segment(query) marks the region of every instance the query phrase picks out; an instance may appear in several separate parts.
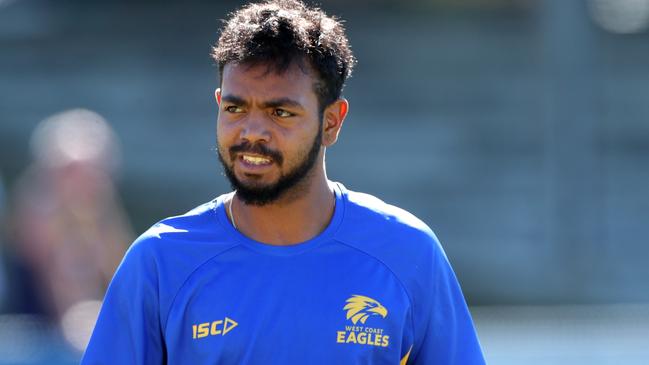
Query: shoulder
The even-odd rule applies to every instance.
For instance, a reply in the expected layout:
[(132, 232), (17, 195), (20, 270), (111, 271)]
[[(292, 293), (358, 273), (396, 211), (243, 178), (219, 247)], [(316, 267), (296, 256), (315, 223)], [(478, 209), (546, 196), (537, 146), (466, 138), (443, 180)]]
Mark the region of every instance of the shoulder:
[(230, 242), (225, 231), (217, 218), (217, 212), (221, 199), (218, 198), (212, 201), (205, 203), (183, 214), (166, 218), (153, 225), (136, 239), (129, 249), (129, 254), (152, 256), (156, 256), (168, 254), (175, 255), (181, 255), (187, 250), (191, 251), (194, 246), (202, 248), (211, 247), (210, 251), (226, 248)]
[(155, 224), (137, 238), (129, 248), (120, 266), (124, 266), (124, 271), (133, 271), (141, 274), (145, 272), (149, 275), (154, 275), (157, 281), (168, 284), (168, 289), (180, 284), (184, 278), (204, 263), (238, 244), (227, 231), (218, 216), (218, 210), (223, 199), (219, 198), (199, 206), (184, 214), (164, 219)]
[(377, 198), (368, 194), (347, 191), (343, 194), (345, 205), (345, 217), (336, 238), (341, 242), (364, 253), (369, 257), (380, 262), (387, 267), (404, 286), (411, 299), (419, 302), (435, 284), (436, 278), (435, 271), (448, 269), (446, 256), (436, 236), (429, 226), (412, 214), (401, 208), (388, 204)]
[(127, 252), (116, 274), (114, 281), (130, 282), (130, 286), (148, 287), (154, 292), (159, 304), (160, 313), (164, 319), (176, 294), (186, 280), (197, 268), (239, 244), (227, 232), (216, 215), (222, 199), (218, 199), (204, 204), (182, 215), (167, 218), (155, 224), (136, 239)]
[(372, 195), (364, 193), (351, 191), (347, 190), (345, 195), (346, 197), (346, 207), (351, 217), (381, 221), (394, 227), (391, 228), (402, 228), (407, 229), (409, 228), (422, 231), (430, 231), (430, 228), (421, 220), (409, 212), (396, 206), (389, 204), (378, 198)]
[(396, 249), (401, 257), (428, 255), (442, 252), (437, 237), (428, 225), (411, 213), (399, 207), (386, 203), (380, 199), (369, 194), (348, 191), (344, 194), (345, 206), (345, 218), (340, 231), (340, 236), (342, 240), (361, 249), (369, 251), (376, 255), (381, 256), (394, 254)]

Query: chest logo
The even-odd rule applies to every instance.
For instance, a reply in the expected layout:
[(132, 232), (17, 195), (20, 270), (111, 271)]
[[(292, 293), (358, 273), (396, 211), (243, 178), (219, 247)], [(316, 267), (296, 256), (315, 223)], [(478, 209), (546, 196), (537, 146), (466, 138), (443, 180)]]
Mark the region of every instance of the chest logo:
[(225, 319), (208, 322), (197, 324), (192, 325), (192, 329), (193, 339), (198, 339), (203, 338), (208, 336), (212, 336), (219, 335), (224, 336), (238, 325), (237, 322), (225, 316)]
[(384, 318), (387, 317), (388, 312), (386, 308), (382, 306), (379, 302), (369, 297), (358, 295), (354, 295), (345, 301), (347, 303), (342, 309), (347, 311), (346, 318), (355, 325), (360, 321), (363, 325), (371, 315), (379, 315)]
[(384, 333), (384, 328), (381, 328), (365, 326), (366, 321), (372, 316), (379, 316), (385, 319), (388, 314), (388, 310), (376, 300), (366, 296), (360, 295), (353, 295), (347, 299), (343, 308), (346, 314), (346, 319), (352, 323), (345, 326), (345, 330), (337, 331), (336, 342), (340, 344), (352, 344), (368, 345), (382, 347), (387, 347), (389, 344), (390, 336)]

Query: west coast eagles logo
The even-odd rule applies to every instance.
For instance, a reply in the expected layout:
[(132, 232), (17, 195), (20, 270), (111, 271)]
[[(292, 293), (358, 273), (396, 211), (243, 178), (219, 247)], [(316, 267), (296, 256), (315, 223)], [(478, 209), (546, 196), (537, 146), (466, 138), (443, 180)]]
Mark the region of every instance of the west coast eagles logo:
[(387, 347), (389, 344), (389, 335), (384, 334), (384, 329), (366, 326), (364, 326), (369, 317), (376, 316), (386, 318), (388, 314), (388, 310), (376, 300), (366, 296), (360, 295), (353, 295), (346, 300), (343, 310), (346, 311), (346, 319), (351, 321), (352, 325), (346, 325), (344, 331), (337, 331), (337, 343), (346, 344), (350, 344), (371, 345), (381, 347)]
[(346, 300), (346, 304), (342, 310), (347, 310), (346, 318), (356, 325), (359, 321), (364, 325), (370, 315), (379, 315), (385, 318), (388, 313), (387, 309), (381, 305), (378, 301), (368, 297), (360, 295), (354, 295)]

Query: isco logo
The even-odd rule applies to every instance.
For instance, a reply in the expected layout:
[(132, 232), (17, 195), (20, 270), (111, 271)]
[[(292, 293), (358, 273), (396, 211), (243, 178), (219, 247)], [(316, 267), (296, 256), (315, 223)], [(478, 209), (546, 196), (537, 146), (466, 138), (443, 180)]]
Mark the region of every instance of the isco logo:
[(227, 317), (223, 320), (219, 320), (197, 324), (192, 325), (192, 329), (193, 339), (197, 339), (204, 338), (208, 336), (212, 336), (219, 335), (224, 336), (238, 325), (237, 322)]

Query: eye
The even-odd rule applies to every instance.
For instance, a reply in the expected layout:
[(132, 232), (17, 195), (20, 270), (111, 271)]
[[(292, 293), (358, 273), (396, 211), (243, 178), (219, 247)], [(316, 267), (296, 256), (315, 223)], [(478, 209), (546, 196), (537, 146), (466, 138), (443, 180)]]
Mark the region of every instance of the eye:
[(273, 112), (274, 115), (281, 118), (285, 118), (294, 116), (295, 114), (292, 113), (280, 108), (276, 108)]
[(242, 113), (243, 111), (244, 110), (240, 107), (236, 106), (227, 106), (223, 109), (227, 112), (230, 113)]

